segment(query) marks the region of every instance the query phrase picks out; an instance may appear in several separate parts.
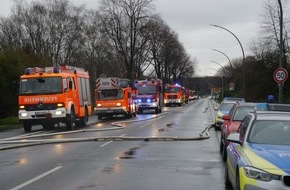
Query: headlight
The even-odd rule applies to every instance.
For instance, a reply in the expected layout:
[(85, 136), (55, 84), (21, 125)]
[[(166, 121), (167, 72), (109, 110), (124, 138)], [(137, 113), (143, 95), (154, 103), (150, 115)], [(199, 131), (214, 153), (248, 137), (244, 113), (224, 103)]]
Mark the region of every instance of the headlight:
[(116, 106), (119, 106), (117, 107), (121, 106), (121, 103), (117, 103)]
[(21, 109), (25, 109), (25, 106), (24, 105), (20, 105), (19, 108)]
[(56, 111), (55, 115), (56, 114), (57, 115), (61, 115), (62, 113), (62, 111)]
[(99, 103), (98, 102), (97, 107), (101, 107), (103, 105)]
[(21, 115), (22, 117), (26, 117), (28, 115), (25, 111), (24, 113), (21, 113)]
[(140, 103), (143, 101), (140, 99), (138, 99), (137, 102)]
[(244, 170), (247, 177), (258, 180), (264, 181), (279, 180), (280, 178), (280, 176), (278, 175), (271, 174), (267, 172), (256, 168), (250, 167), (244, 167)]
[(147, 99), (147, 103), (150, 103), (151, 101), (151, 99)]

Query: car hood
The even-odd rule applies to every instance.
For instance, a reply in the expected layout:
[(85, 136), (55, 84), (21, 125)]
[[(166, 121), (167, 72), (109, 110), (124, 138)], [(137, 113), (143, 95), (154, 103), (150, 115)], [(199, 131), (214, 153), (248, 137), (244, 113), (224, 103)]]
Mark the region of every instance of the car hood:
[(275, 145), (259, 144), (249, 143), (248, 145), (248, 149), (245, 150), (249, 163), (248, 164), (258, 168), (262, 169), (271, 173), (280, 174), (278, 175), (290, 174), (290, 146), (280, 145)]
[(231, 110), (219, 110), (219, 112), (221, 112), (223, 114), (227, 114), (228, 115), (230, 111)]

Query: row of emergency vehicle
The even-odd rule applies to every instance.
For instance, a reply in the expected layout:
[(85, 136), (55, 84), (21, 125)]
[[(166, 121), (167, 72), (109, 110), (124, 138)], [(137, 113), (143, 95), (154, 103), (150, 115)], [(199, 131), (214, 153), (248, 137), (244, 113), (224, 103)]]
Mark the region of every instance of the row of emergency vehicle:
[(64, 65), (55, 67), (35, 68), (27, 68), (24, 75), (20, 76), (19, 103), (19, 120), (23, 123), (23, 127), (26, 132), (30, 132), (33, 125), (41, 125), (46, 129), (52, 128), (59, 122), (65, 123), (68, 130), (73, 130), (77, 125), (84, 126), (88, 123), (88, 116), (93, 113), (97, 114), (99, 119), (108, 118), (118, 115), (123, 115), (128, 118), (136, 117), (137, 113), (143, 113), (144, 110), (152, 110), (156, 113), (161, 113), (162, 107), (176, 104), (181, 106), (188, 102), (191, 96), (188, 90), (179, 85), (165, 85), (165, 90), (163, 93), (163, 84), (161, 79), (156, 78), (148, 80), (135, 80), (132, 84), (131, 80), (114, 77), (101, 77), (96, 80), (95, 93), (95, 106), (92, 110), (91, 93), (89, 79), (89, 73), (85, 70), (80, 68)]
[(195, 93), (195, 91), (191, 90), (190, 90), (178, 84), (169, 85), (171, 84), (166, 84), (165, 87), (164, 98), (164, 102), (165, 106), (170, 106), (175, 105), (182, 106), (186, 104), (190, 101), (194, 100), (196, 98)]

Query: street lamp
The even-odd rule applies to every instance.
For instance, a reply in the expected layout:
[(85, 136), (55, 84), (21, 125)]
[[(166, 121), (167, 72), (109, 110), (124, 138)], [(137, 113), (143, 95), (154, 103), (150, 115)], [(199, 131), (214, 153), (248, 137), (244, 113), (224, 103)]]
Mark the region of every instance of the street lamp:
[[(221, 82), (222, 96), (222, 101), (224, 98), (224, 85), (223, 74), (221, 77)], [(213, 68), (209, 68), (216, 71), (217, 72), (219, 71)]]
[[(283, 48), (284, 50), (283, 45), (284, 45), (283, 38), (283, 9), (282, 5), (281, 0), (278, 0), (278, 2), (280, 10), (280, 16), (279, 20), (280, 26), (280, 42), (279, 47), (280, 51), (279, 58), (279, 67), (282, 68), (283, 68)], [(283, 97), (283, 82), (282, 84), (278, 84), (279, 90), (279, 103), (282, 103)]]
[(219, 63), (215, 61), (210, 61), (217, 64), (222, 68), (224, 74), (224, 72), (225, 68)]
[(235, 37), (239, 44), (241, 48), (243, 57), (243, 74), (242, 81), (243, 95), (245, 98), (245, 56), (243, 47), (240, 41), (234, 33), (227, 29), (221, 26), (213, 24), (210, 25), (216, 27), (223, 29), (224, 30), (225, 30), (230, 33)]
[(223, 52), (219, 50), (215, 49), (211, 49), (214, 51), (216, 51), (223, 54), (228, 60), (231, 68), (232, 70), (233, 68), (231, 61), (227, 55)]

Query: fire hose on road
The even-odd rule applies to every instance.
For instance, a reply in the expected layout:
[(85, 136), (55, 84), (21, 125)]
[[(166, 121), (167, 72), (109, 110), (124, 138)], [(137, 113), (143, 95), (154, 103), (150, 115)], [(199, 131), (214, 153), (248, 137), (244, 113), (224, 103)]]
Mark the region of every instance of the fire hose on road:
[(113, 136), (91, 137), (72, 138), (52, 139), (31, 139), (34, 138), (39, 138), (51, 136), (68, 134), (77, 133), (91, 132), (102, 131), (116, 130), (120, 130), (126, 128), (122, 125), (126, 123), (138, 122), (148, 120), (152, 120), (156, 119), (162, 116), (158, 115), (158, 116), (147, 119), (141, 120), (136, 120), (117, 122), (111, 123), (112, 127), (108, 128), (100, 129), (86, 129), (71, 131), (61, 132), (46, 134), (41, 134), (22, 136), (0, 139), (0, 144), (13, 144), (10, 146), (0, 147), (0, 151), (5, 150), (24, 147), (40, 145), (46, 144), (69, 143), (77, 142), (100, 141), (188, 141), (205, 140), (210, 138), (209, 130), (212, 126), (207, 127), (195, 137), (189, 137), (167, 136), (158, 136), (160, 137), (152, 136), (145, 137), (141, 136), (140, 137), (136, 136)]

